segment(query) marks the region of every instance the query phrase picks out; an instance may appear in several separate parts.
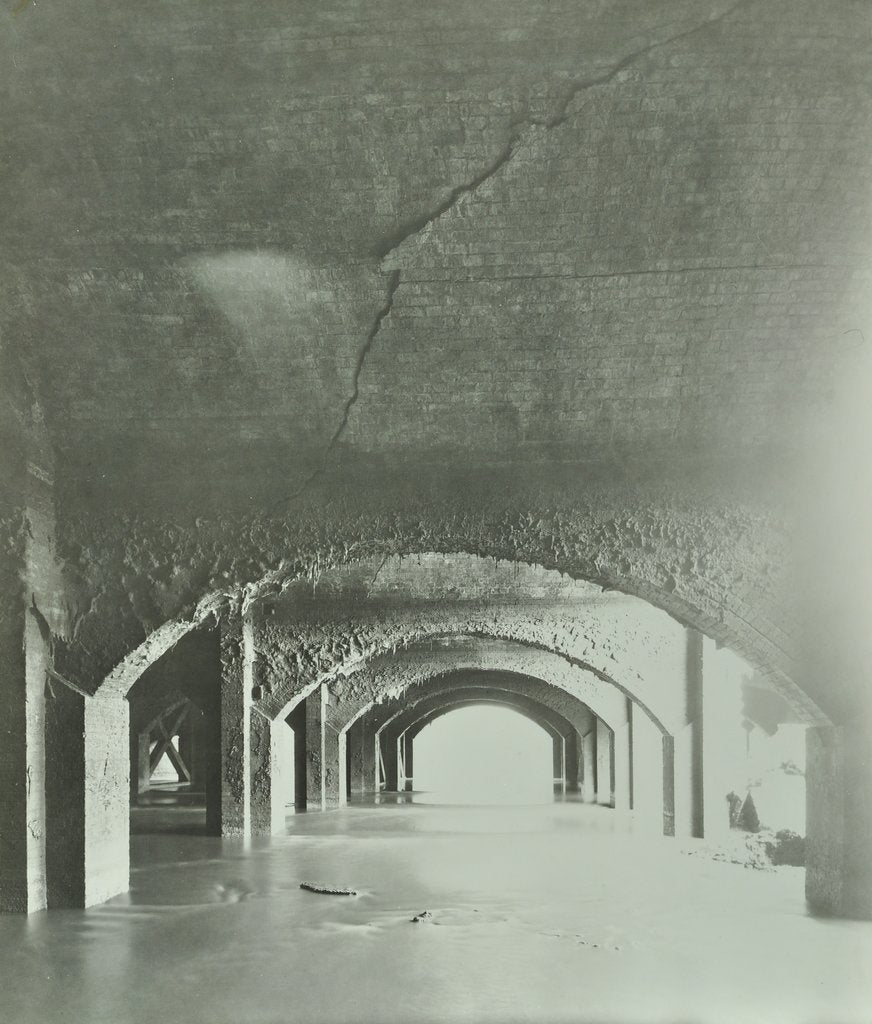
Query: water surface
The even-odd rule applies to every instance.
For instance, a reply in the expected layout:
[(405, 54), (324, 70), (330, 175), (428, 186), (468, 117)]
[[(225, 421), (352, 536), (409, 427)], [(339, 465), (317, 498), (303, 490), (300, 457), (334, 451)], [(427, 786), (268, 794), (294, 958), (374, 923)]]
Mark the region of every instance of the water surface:
[[(682, 854), (678, 843), (628, 834), (610, 810), (568, 803), (525, 807), (443, 806), (431, 799), (291, 817), (285, 836), (247, 842), (196, 836), (200, 811), (152, 809), (137, 817), (138, 831), (161, 822), (177, 832), (132, 836), (132, 892), (91, 910), (0, 918), (4, 1021), (75, 1024), (174, 1021), (180, 1024), (246, 1024), (250, 1022), (602, 1022), (868, 1022), (872, 1017), (872, 924), (814, 919), (805, 914), (801, 869), (760, 872)], [(300, 881), (356, 888), (358, 897), (331, 897), (302, 891)], [(427, 909), (432, 916), (423, 923), (410, 920)]]

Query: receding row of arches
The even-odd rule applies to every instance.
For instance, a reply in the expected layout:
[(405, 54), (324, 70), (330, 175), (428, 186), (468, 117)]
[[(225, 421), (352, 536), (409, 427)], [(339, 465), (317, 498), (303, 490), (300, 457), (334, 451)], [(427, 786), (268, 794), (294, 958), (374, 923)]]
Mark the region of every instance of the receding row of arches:
[[(716, 839), (735, 825), (735, 802), (748, 794), (751, 745), (764, 750), (772, 736), (816, 734), (808, 750), (824, 747), (832, 723), (784, 673), (761, 671), (707, 635), (641, 599), (528, 565), (500, 564), (474, 556), (430, 554), (341, 567), (314, 579), (264, 591), (247, 590), (184, 629), (173, 625), (173, 643), (150, 650), (158, 656), (118, 666), (93, 698), (81, 702), (85, 773), (81, 846), (85, 852), (66, 861), (68, 902), (96, 903), (128, 887), (129, 807), (154, 799), (156, 769), (169, 766), (169, 784), (203, 796), (206, 831), (227, 837), (281, 833), (289, 810), (328, 810), (366, 793), (414, 789), (415, 739), (427, 724), (459, 707), (481, 704), (512, 708), (543, 728), (552, 741), (551, 785), (630, 818), (633, 828), (664, 836)], [(811, 903), (824, 910), (837, 910), (830, 880), (838, 871), (816, 807), (807, 823), (814, 857), (808, 874)], [(808, 766), (818, 793), (832, 785), (814, 757)]]
[[(551, 743), (551, 783), (555, 793), (584, 793), (587, 800), (614, 807), (622, 799), (630, 805), (629, 789), (616, 798), (614, 729), (581, 701), (540, 680), (513, 672), (469, 670), (448, 672), (415, 686), (414, 691), (358, 710), (332, 698), (328, 687), (307, 697), (285, 717), (286, 731), (277, 730), (276, 750), (271, 767), (271, 783), (282, 791), (282, 802), (277, 803), (275, 829), (281, 828), (281, 815), (289, 808), (319, 810), (343, 805), (353, 797), (383, 791), (410, 791), (414, 787), (414, 741), (424, 728), (455, 710), (473, 707), (495, 707), (512, 710), (542, 728)], [(186, 697), (170, 690), (156, 712), (155, 693), (136, 691), (131, 702), (131, 794), (135, 803), (149, 803), (169, 793), (177, 802), (187, 794), (201, 795), (205, 803), (219, 798), (217, 713), (212, 700)], [(321, 725), (336, 737), (335, 743), (325, 741), (322, 771)], [(217, 808), (211, 808), (210, 821), (220, 820)]]

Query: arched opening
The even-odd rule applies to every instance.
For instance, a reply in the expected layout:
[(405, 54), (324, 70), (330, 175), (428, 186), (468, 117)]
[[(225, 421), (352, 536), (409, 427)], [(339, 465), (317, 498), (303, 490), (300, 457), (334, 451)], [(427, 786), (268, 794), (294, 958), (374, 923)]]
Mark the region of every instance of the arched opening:
[[(721, 725), (728, 720), (731, 746), (740, 727), (735, 708), (735, 671), (730, 688), (722, 685), (721, 651), (711, 640), (640, 597), (610, 592), (539, 566), (490, 562), (476, 556), (430, 554), (368, 561), (332, 568), (314, 580), (283, 583), (275, 573), (228, 605), (215, 606), (199, 627), (175, 636), (154, 665), (177, 657), (192, 636), (209, 637), (211, 693), (219, 730), (212, 770), (216, 792), (205, 800), (212, 831), (222, 835), (271, 834), (282, 830), (291, 805), (319, 811), (344, 804), (354, 788), (350, 722), (374, 702), (379, 715), (409, 687), (466, 664), (528, 674), (591, 704), (598, 721), (578, 729), (577, 752), (583, 800), (630, 812), (656, 834), (706, 838), (730, 832), (733, 792), (746, 804), (747, 779), (729, 753), (730, 771), (717, 771)], [(824, 718), (815, 706), (776, 671), (754, 674), (761, 688), (778, 697), (797, 725)], [(365, 773), (362, 789), (394, 791), (415, 786), (400, 764)], [(105, 681), (112, 689), (129, 681), (130, 662)], [(729, 716), (719, 717), (717, 706), (729, 692)], [(333, 718), (339, 704), (345, 717)], [(148, 667), (136, 686), (152, 673)]]
[(216, 673), (216, 631), (204, 626), (190, 631), (149, 666), (127, 694), (130, 742), (130, 821), (132, 833), (142, 835), (164, 832), (214, 833), (220, 784), (217, 756), (220, 742), (220, 704)]
[(553, 758), (554, 734), (513, 709), (495, 705), (455, 707), (431, 721), (415, 736), (414, 773), (416, 801), (467, 804), (532, 804), (552, 802), (554, 771)]

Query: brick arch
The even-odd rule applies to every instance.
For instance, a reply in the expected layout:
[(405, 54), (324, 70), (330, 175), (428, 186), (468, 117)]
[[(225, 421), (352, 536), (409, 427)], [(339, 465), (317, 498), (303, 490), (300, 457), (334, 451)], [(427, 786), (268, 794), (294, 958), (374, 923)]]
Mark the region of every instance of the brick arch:
[[(436, 708), (452, 707), (459, 702), (481, 701), (509, 703), (513, 706), (522, 706), (532, 714), (546, 715), (552, 725), (564, 734), (574, 729), (588, 730), (598, 717), (583, 702), (560, 691), (542, 680), (510, 673), (478, 672), (470, 674), (459, 672), (437, 677), (441, 685), (423, 687), (421, 693), (416, 693), (395, 708), (392, 703), (370, 706), (369, 714), (379, 708), (382, 712), (377, 732), (389, 726), (409, 728)], [(363, 717), (357, 716), (355, 722), (361, 721)]]
[[(621, 716), (624, 694), (609, 681), (600, 679), (558, 654), (531, 648), (518, 641), (506, 642), (502, 639), (495, 645), (484, 638), (459, 635), (441, 638), (462, 646), (442, 646), (435, 652), (427, 647), (382, 654), (366, 671), (369, 677), (365, 682), (354, 675), (339, 680), (337, 707), (334, 719), (337, 728), (347, 729), (376, 706), (383, 706), (395, 696), (408, 704), (423, 700), (443, 689), (457, 688), (457, 679), (478, 675), (511, 680), (517, 689), (517, 681), (522, 678), (533, 681), (537, 687), (547, 687), (554, 699), (562, 699), (568, 709), (578, 703), (608, 723)], [(643, 704), (637, 704), (661, 732), (667, 731), (663, 723)], [(286, 713), (284, 707), (276, 718), (282, 718)], [(469, 639), (475, 643), (472, 649), (468, 644)]]
[[(621, 574), (608, 569), (605, 562), (595, 560), (594, 571), (585, 572), (553, 555), (537, 561), (527, 557), (504, 564), (561, 573), (567, 578), (639, 598), (648, 605), (665, 613), (674, 620), (694, 627), (748, 658), (751, 664), (763, 670), (773, 686), (787, 699), (804, 721), (825, 725), (830, 721), (810, 696), (798, 687), (785, 669), (793, 664), (785, 649), (782, 635), (775, 641), (761, 642), (769, 635), (750, 624), (744, 615), (712, 615), (713, 608), (721, 606), (711, 599), (714, 588), (705, 586), (709, 597), (695, 605), (679, 592), (673, 579), (664, 583)], [(354, 567), (377, 566), (390, 557), (412, 559), (418, 556), (442, 555), (447, 559), (472, 558), (484, 564), (493, 564), (493, 560), (485, 556), (455, 550), (442, 552), (431, 549), (424, 551), (409, 550), (376, 558), (354, 557), (346, 550), (344, 558), (336, 558), (317, 576), (309, 566), (283, 564), (252, 582), (209, 593), (199, 601), (192, 614), (171, 619), (153, 630), (141, 644), (122, 658), (98, 687), (106, 696), (123, 696), (151, 663), (169, 650), (192, 629), (211, 618), (219, 618), (232, 608), (247, 607), (271, 601), (288, 589), (325, 576), (328, 572), (339, 573)]]
[(562, 728), (554, 721), (517, 701), (507, 697), (503, 698), (470, 697), (463, 699), (456, 699), (449, 703), (427, 712), (424, 716), (408, 726), (405, 731), (411, 734), (413, 738), (426, 726), (452, 712), (461, 708), (482, 706), (508, 708), (551, 733), (552, 731), (565, 738), (568, 734), (564, 729), (572, 727), (568, 723)]
[(434, 713), (469, 704), (496, 704), (518, 710), (561, 743), (561, 760), (566, 756), (571, 789), (577, 788), (581, 739), (596, 730), (598, 719), (594, 712), (577, 697), (541, 679), (507, 671), (490, 671), (479, 668), (473, 671), (451, 670), (411, 686), (403, 694), (388, 701), (371, 703), (362, 711), (354, 704), (328, 702), (327, 727), (340, 736), (341, 750), (356, 727), (356, 744), (370, 737), (386, 743), (389, 751), (400, 734)]

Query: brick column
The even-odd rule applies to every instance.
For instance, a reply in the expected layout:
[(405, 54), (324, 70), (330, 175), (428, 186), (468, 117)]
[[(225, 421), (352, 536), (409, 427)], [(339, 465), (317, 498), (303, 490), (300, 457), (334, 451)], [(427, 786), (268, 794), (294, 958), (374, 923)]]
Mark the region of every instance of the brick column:
[(302, 700), (288, 715), (285, 720), (292, 733), (293, 781), (293, 804), (296, 811), (306, 810), (307, 772), (306, 741), (306, 701)]
[(121, 696), (87, 698), (63, 686), (57, 686), (46, 708), (46, 762), (45, 795), (48, 826), (46, 837), (46, 868), (49, 907), (83, 907), (102, 902), (129, 888), (129, 705)]
[[(47, 796), (46, 693), (67, 688), (59, 682), (53, 682), (53, 635), (63, 635), (65, 617), (62, 582), (54, 554), (54, 514), (50, 456), (35, 450), (29, 453), (27, 471), (7, 482), (9, 494), (16, 485), (23, 496), (21, 506), (0, 518), (0, 911), (33, 912), (49, 906), (48, 843), (59, 834), (52, 826)], [(81, 759), (71, 762), (68, 769), (74, 778), (83, 776), (84, 764)], [(127, 734), (122, 733), (125, 763), (129, 756)], [(70, 869), (84, 871), (83, 858)], [(84, 887), (76, 905), (83, 905)]]
[(559, 733), (553, 732), (549, 729), (549, 734), (552, 739), (552, 765), (553, 789), (555, 794), (562, 794), (565, 790), (566, 786), (565, 773), (565, 760), (564, 739)]
[(614, 721), (612, 760), (613, 793), (612, 805), (615, 809), (627, 812), (632, 809), (632, 705), (628, 699), (625, 703), (625, 716), (623, 722)]
[(403, 734), (401, 740), (403, 747), (404, 775), (404, 782), (403, 786), (404, 790), (410, 792), (414, 790), (414, 739), (407, 729)]
[(613, 774), (614, 770), (614, 758), (613, 735), (611, 729), (601, 719), (597, 718), (596, 731), (596, 803), (605, 806), (614, 806)]
[(271, 771), (272, 783), (271, 787), (273, 831), (284, 831), (287, 816), (293, 813), (295, 805), (295, 762), (294, 733), (289, 723), (284, 718), (271, 722)]
[(285, 720), (271, 721), (255, 710), (250, 717), (250, 834), (255, 835), (269, 835), (284, 832), (285, 820), (293, 801), (293, 730)]
[(42, 801), (45, 757), (43, 731), (46, 648), (33, 615), (27, 612), (26, 586), (26, 540), (29, 523), (22, 509), (3, 520), (0, 554), (0, 719), (0, 911), (28, 912), (43, 909), (46, 903), (45, 858), (45, 813)]
[(596, 741), (597, 733), (595, 723), (590, 731), (582, 737), (582, 761), (583, 771), (582, 790), (584, 803), (596, 803)]
[(345, 734), (338, 731), (329, 721), (325, 721), (323, 736), (323, 802), (322, 809), (335, 808), (346, 804), (345, 768), (346, 744)]
[(850, 726), (836, 727), (811, 727), (807, 729), (806, 794), (807, 819), (806, 862), (806, 896), (810, 908), (815, 914), (872, 920), (872, 758), (869, 741), (871, 723), (865, 724), (860, 720)]
[(325, 768), (326, 753), (325, 748), (325, 723), (327, 700), (327, 686), (322, 684), (305, 698), (305, 711), (306, 715), (305, 732), (306, 758), (306, 809), (310, 811), (326, 809), (327, 803)]
[(348, 780), (347, 791), (347, 798), (360, 794), (365, 789), (363, 747), (363, 721), (359, 719), (346, 730), (346, 751)]
[(399, 783), (398, 760), (398, 737), (395, 731), (388, 726), (381, 730), (378, 737), (382, 760), (384, 765), (385, 781), (385, 791), (394, 792), (398, 790)]
[(704, 832), (703, 745), (703, 637), (698, 631), (687, 629), (685, 684), (685, 725), (674, 735), (673, 754), (674, 776), (674, 833), (676, 837), (702, 837)]
[(580, 752), (581, 738), (576, 730), (574, 730), (564, 738), (565, 742), (564, 752), (565, 760), (566, 792), (577, 793), (581, 791), (581, 775)]
[(220, 741), (220, 818), (217, 831), (224, 836), (249, 835), (251, 830), (251, 790), (250, 739), (252, 673), (250, 620), (244, 618), (237, 606), (223, 617), (220, 624), (220, 654), (221, 674), (219, 723)]
[(350, 765), (348, 761), (348, 745), (347, 730), (343, 729), (343, 719), (337, 718), (336, 699), (329, 694), (329, 689), (325, 683), (324, 738), (324, 759), (323, 764), (325, 809), (346, 806), (349, 786)]
[(377, 788), (376, 777), (375, 735), (367, 715), (356, 721), (348, 731), (348, 752), (351, 776), (351, 792), (355, 794), (372, 793)]
[(633, 789), (633, 817), (636, 824), (642, 831), (661, 835), (664, 831), (664, 805), (663, 734), (645, 713), (634, 707), (632, 713), (632, 767)]

